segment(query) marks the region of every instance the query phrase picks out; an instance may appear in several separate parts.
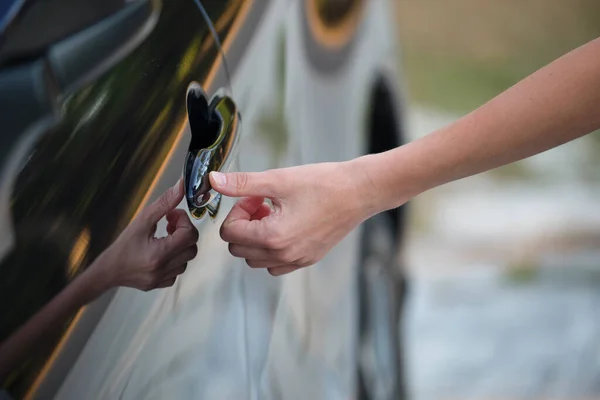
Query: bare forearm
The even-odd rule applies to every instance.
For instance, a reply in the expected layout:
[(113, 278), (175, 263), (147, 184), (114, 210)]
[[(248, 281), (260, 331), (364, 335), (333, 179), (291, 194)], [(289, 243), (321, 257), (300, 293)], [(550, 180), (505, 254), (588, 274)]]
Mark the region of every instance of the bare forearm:
[[(125, 286), (145, 291), (172, 286), (178, 276), (184, 272), (188, 262), (197, 255), (198, 232), (185, 211), (176, 208), (184, 197), (184, 187), (180, 179), (172, 188), (166, 191), (153, 203), (144, 208), (113, 243), (82, 273), (6, 339), (0, 343), (0, 380), (30, 354), (41, 341), (60, 333), (60, 329), (68, 318), (80, 308), (93, 301), (111, 288)], [(166, 218), (168, 236), (159, 238), (155, 237), (156, 225), (162, 218)]]
[(57, 334), (63, 323), (81, 307), (94, 300), (109, 288), (109, 283), (102, 275), (102, 263), (106, 261), (101, 257), (84, 272), (60, 292), (43, 308), (31, 318), (16, 332), (0, 344), (0, 380), (25, 357), (26, 357), (39, 342)]
[(374, 206), (378, 211), (397, 206), (415, 195), (442, 184), (504, 165), (542, 152), (584, 135), (600, 128), (600, 38), (569, 53), (533, 74), (481, 107), (452, 124), (410, 144), (379, 155), (365, 157), (357, 160), (378, 192), (382, 194), (380, 203)]

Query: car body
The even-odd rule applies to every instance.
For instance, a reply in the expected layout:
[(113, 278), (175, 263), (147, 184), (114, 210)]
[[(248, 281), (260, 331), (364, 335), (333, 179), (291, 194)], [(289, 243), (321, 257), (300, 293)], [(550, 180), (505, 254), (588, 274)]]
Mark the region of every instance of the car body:
[[(0, 25), (0, 158), (0, 294), (2, 301), (0, 366), (4, 367), (3, 394), (9, 398), (109, 399), (118, 398), (220, 398), (399, 398), (402, 392), (397, 327), (403, 280), (396, 270), (395, 253), (401, 237), (403, 209), (387, 212), (387, 222), (357, 228), (316, 265), (278, 279), (248, 266), (228, 254), (227, 245), (219, 237), (219, 226), (236, 199), (216, 198), (210, 215), (193, 220), (200, 233), (198, 255), (172, 288), (147, 292), (126, 288), (113, 289), (64, 320), (50, 321), (50, 329), (33, 333), (36, 345), (22, 349), (6, 345), (11, 338), (24, 337), (23, 326), (105, 249), (141, 209), (181, 177), (192, 137), (186, 100), (191, 84), (198, 84), (209, 98), (225, 96), (233, 100), (241, 118), (234, 145), (225, 151), (232, 170), (255, 171), (315, 162), (347, 160), (362, 154), (387, 150), (402, 143), (402, 92), (397, 70), (397, 46), (390, 2), (363, 0), (27, 0), (9, 2)], [(164, 234), (165, 224), (160, 222), (156, 234)]]

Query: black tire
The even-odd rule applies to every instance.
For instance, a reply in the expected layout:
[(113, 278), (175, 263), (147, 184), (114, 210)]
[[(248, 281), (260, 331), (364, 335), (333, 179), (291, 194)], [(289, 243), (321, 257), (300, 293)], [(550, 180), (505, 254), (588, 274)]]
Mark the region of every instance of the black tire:
[(361, 264), (359, 270), (359, 362), (359, 398), (363, 400), (405, 399), (404, 373), (402, 358), (400, 321), (402, 317), (403, 301), (406, 290), (404, 275), (398, 262), (399, 226), (397, 222), (401, 214), (399, 209), (373, 216), (363, 224), (361, 247)]

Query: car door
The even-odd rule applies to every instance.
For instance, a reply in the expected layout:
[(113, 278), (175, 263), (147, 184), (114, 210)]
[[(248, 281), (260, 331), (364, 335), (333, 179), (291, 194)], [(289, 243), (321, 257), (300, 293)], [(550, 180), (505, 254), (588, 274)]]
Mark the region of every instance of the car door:
[[(42, 0), (13, 2), (0, 21), (0, 239), (0, 379), (4, 393), (14, 398), (53, 396), (111, 300), (111, 292), (63, 320), (51, 321), (38, 331), (24, 333), (23, 329), (33, 316), (44, 312), (44, 306), (80, 274), (117, 236), (141, 207), (180, 178), (190, 137), (186, 107), (186, 92), (191, 82), (198, 82), (209, 96), (229, 85), (218, 42), (212, 34), (205, 11), (193, 0)], [(223, 13), (228, 2), (209, 2), (213, 12)]]

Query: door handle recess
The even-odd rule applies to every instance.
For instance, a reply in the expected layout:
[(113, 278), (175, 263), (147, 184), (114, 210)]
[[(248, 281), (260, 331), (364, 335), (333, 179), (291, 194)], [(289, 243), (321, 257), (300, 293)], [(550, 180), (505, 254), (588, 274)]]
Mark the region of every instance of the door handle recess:
[(205, 93), (199, 84), (194, 82), (188, 87), (187, 96), (187, 107), (192, 139), (189, 146), (184, 165), (184, 173), (185, 193), (188, 207), (192, 216), (197, 219), (202, 218), (208, 210), (211, 215), (217, 212), (220, 201), (220, 195), (211, 188), (209, 177), (211, 171), (228, 171), (235, 157), (241, 124), (241, 116), (233, 100), (221, 91), (214, 95), (209, 104)]

